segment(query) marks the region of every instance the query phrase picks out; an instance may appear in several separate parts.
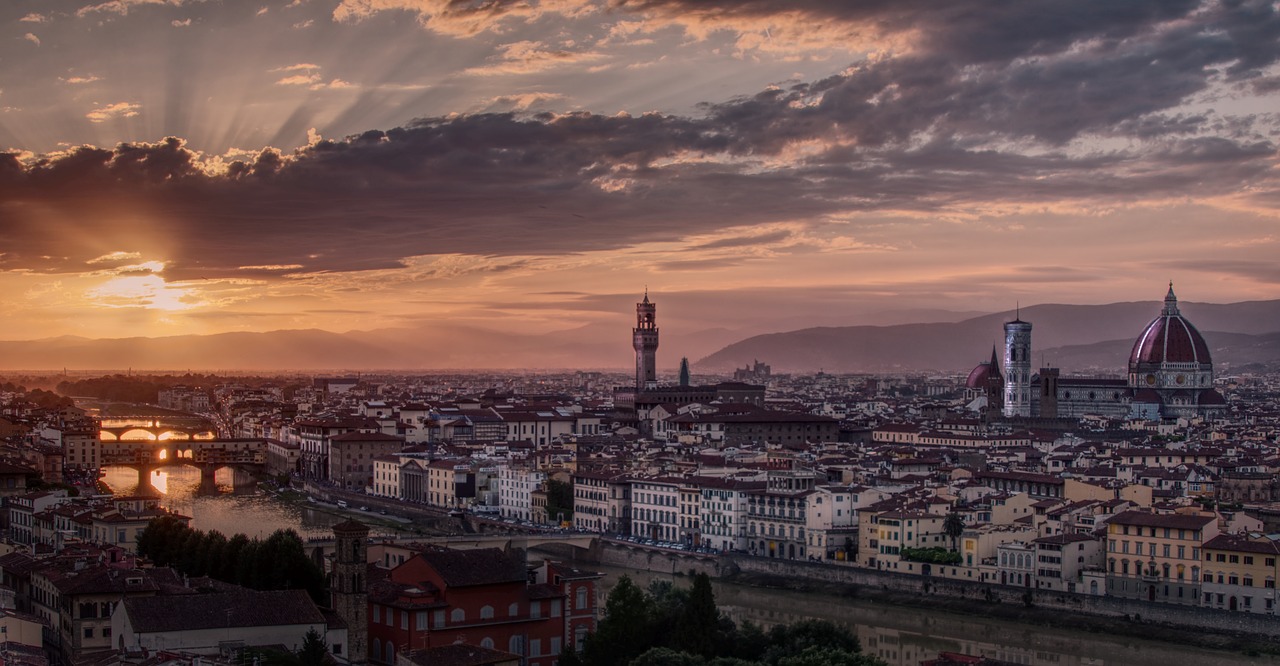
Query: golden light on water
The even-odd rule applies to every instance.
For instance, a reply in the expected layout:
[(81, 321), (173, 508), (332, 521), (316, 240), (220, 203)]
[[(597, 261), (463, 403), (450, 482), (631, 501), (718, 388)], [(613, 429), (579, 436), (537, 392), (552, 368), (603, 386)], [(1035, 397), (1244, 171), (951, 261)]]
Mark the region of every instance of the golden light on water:
[[(169, 475), (167, 472), (161, 470), (157, 470), (152, 473), (150, 479), (151, 485), (158, 491), (163, 494), (167, 494)], [(164, 452), (162, 451), (162, 459), (164, 456)]]

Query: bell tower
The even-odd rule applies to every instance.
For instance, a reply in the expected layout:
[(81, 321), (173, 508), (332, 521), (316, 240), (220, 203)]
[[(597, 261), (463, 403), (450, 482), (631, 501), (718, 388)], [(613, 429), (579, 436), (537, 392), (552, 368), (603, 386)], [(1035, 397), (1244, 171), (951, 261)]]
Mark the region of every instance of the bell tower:
[(657, 388), (656, 369), (656, 352), (659, 342), (659, 330), (656, 325), (656, 305), (650, 301), (646, 289), (643, 301), (636, 305), (637, 322), (633, 332), (633, 347), (636, 353), (636, 391)]
[(1032, 324), (1017, 318), (1005, 324), (1005, 376), (1003, 409), (1005, 417), (1032, 417), (1031, 348), (1031, 340)]
[(368, 624), (367, 577), (367, 540), (369, 527), (355, 520), (347, 520), (333, 526), (335, 546), (330, 584), (332, 608), (348, 626), (348, 643), (345, 656), (347, 662), (354, 665), (367, 663)]

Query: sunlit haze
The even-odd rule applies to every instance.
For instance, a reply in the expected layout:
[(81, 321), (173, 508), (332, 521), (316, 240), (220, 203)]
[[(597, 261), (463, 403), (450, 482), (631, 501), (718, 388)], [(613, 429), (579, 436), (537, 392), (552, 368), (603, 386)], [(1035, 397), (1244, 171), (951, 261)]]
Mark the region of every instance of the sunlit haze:
[(628, 323), (645, 288), (659, 304), (663, 331), (721, 329), (741, 335), (814, 326), (928, 320), (930, 311), (996, 312), (1027, 304), (1159, 300), (1172, 279), (1184, 301), (1222, 303), (1280, 298), (1280, 177), (1276, 144), (1280, 113), (1280, 9), (1270, 1), (1106, 0), (995, 2), (776, 0), (491, 0), (5, 0), (0, 15), (0, 339), (149, 337), (288, 329), (361, 330), (448, 325), (537, 333), (595, 325), (617, 331), (619, 366), (629, 362)]

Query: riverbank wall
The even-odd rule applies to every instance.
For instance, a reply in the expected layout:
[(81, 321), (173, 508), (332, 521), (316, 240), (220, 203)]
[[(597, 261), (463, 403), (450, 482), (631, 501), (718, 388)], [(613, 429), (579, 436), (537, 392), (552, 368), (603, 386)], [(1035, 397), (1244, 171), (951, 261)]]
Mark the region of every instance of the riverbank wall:
[(851, 566), (755, 557), (738, 553), (716, 556), (648, 548), (603, 541), (594, 549), (563, 553), (579, 560), (609, 566), (677, 575), (704, 573), (710, 576), (751, 585), (800, 589), (820, 594), (849, 595), (870, 599), (885, 598), (914, 605), (943, 607), (960, 612), (1004, 610), (1003, 615), (1052, 617), (1063, 613), (1188, 632), (1210, 632), (1242, 637), (1280, 639), (1280, 624), (1274, 616), (1187, 606), (1179, 606), (1098, 596), (880, 571)]

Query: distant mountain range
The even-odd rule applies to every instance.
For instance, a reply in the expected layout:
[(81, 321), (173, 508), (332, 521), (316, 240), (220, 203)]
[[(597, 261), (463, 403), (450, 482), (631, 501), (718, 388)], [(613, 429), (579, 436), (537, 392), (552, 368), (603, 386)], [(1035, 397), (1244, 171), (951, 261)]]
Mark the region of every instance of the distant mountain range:
[[(771, 364), (775, 372), (881, 372), (927, 370), (966, 370), (989, 358), (994, 344), (1002, 355), (1003, 323), (1018, 317), (1033, 324), (1032, 340), (1034, 364), (1059, 367), (1068, 372), (1096, 371), (1123, 374), (1135, 339), (1162, 308), (1160, 302), (1132, 302), (1103, 305), (1039, 305), (1012, 312), (985, 315), (954, 323), (946, 323), (813, 328), (751, 337), (730, 345), (698, 361), (694, 366), (701, 371), (725, 370), (743, 366), (756, 358)], [(1179, 303), (1182, 313), (1204, 334), (1218, 369), (1254, 363), (1280, 363), (1280, 300), (1221, 304)]]
[[(0, 341), (0, 370), (97, 370), (232, 371), (295, 370), (299, 371), (487, 369), (630, 368), (633, 362), (629, 326), (616, 327), (599, 324), (546, 334), (520, 334), (442, 323), (415, 329), (384, 329), (336, 333), (313, 329), (246, 333), (98, 339), (70, 336), (29, 341)], [(720, 328), (677, 335), (664, 332), (663, 349), (685, 350), (689, 356), (705, 355), (739, 338), (741, 334)], [(680, 359), (667, 354), (663, 365), (677, 365)]]
[[(522, 334), (441, 323), (417, 329), (388, 329), (335, 333), (312, 329), (149, 338), (97, 339), (70, 336), (30, 341), (0, 341), (0, 370), (166, 370), (233, 371), (296, 370), (301, 371), (491, 369), (630, 369), (632, 362), (628, 325), (595, 324), (553, 333)], [(908, 320), (935, 315), (937, 323), (812, 328), (747, 337), (726, 328), (683, 332), (669, 325), (663, 328), (659, 359), (661, 369), (675, 368), (682, 354), (692, 359), (695, 373), (729, 371), (758, 360), (771, 364), (775, 372), (880, 372), (934, 370), (967, 370), (990, 356), (992, 345), (1002, 345), (1002, 323), (1015, 318), (1013, 311), (959, 319), (964, 313), (916, 312)], [(1042, 305), (1021, 309), (1021, 318), (1032, 323), (1035, 365), (1055, 365), (1067, 371), (1123, 373), (1133, 341), (1162, 306), (1158, 301), (1090, 306)], [(1205, 335), (1219, 368), (1257, 363), (1280, 363), (1280, 304), (1280, 300), (1221, 305), (1181, 303), (1182, 311)], [(886, 315), (877, 312), (872, 321), (883, 321)]]

